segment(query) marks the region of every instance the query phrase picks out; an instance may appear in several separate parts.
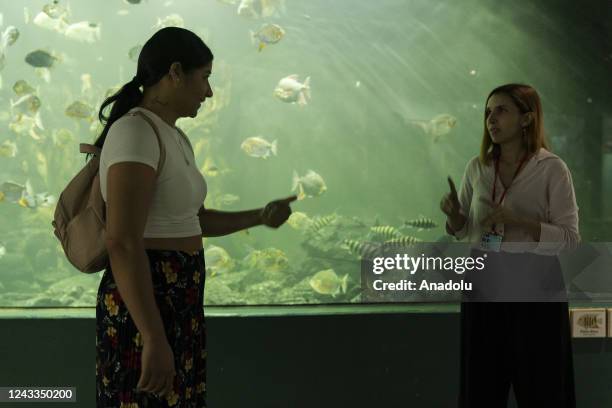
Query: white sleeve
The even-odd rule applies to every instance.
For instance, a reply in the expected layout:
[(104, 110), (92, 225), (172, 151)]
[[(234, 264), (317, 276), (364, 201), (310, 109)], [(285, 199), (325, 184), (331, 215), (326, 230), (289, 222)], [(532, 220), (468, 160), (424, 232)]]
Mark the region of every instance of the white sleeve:
[(160, 154), (159, 143), (153, 129), (150, 124), (141, 118), (134, 116), (125, 116), (120, 118), (111, 125), (106, 137), (103, 148), (103, 154), (105, 163), (108, 169), (113, 164), (121, 162), (137, 162), (146, 164), (157, 170)]
[(555, 162), (547, 188), (548, 210), (548, 222), (540, 222), (541, 231), (540, 236), (540, 240), (534, 252), (546, 255), (550, 255), (557, 254), (566, 249), (575, 249), (581, 241), (581, 239), (578, 229), (578, 209), (571, 174), (566, 164), (561, 160), (555, 160)]

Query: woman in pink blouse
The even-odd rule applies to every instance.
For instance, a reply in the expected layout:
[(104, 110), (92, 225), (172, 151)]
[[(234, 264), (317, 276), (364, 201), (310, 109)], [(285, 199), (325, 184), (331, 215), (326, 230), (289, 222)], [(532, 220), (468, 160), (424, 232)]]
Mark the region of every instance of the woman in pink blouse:
[(578, 226), (578, 210), (570, 171), (564, 161), (550, 151), (544, 132), (542, 107), (537, 91), (528, 85), (508, 84), (495, 89), (488, 95), (484, 119), (484, 131), (480, 154), (468, 162), (458, 195), (453, 182), (449, 177), (450, 192), (443, 197), (440, 206), (447, 217), (446, 232), (472, 244), (471, 256), (484, 258), (485, 270), (467, 272), (465, 278), (473, 283), (473, 291), (465, 294), (461, 307), (461, 362), (459, 407), (506, 407), (510, 385), (512, 384), (519, 407), (575, 407), (574, 378), (568, 307), (564, 283), (557, 253), (575, 248), (580, 241)]

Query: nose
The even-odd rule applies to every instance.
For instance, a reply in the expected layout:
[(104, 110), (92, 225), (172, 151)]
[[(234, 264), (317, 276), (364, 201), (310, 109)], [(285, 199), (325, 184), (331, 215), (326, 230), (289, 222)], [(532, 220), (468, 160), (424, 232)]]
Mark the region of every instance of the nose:
[(490, 114), (487, 119), (487, 124), (490, 126), (496, 123), (496, 119), (495, 119), (493, 114)]

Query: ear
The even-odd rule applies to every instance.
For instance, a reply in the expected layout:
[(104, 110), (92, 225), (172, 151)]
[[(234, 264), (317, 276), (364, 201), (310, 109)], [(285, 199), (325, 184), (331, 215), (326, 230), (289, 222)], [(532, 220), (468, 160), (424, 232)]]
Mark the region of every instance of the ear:
[(523, 115), (522, 126), (522, 127), (526, 127), (530, 125), (533, 121), (533, 112), (528, 112)]
[(169, 76), (173, 83), (178, 83), (180, 80), (181, 75), (182, 71), (182, 67), (180, 62), (175, 62), (171, 64), (169, 71)]

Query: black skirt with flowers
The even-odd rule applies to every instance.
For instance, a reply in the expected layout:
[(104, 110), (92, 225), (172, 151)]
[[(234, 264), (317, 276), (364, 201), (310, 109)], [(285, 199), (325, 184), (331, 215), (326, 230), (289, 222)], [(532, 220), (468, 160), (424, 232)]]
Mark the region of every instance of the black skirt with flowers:
[(168, 341), (174, 353), (176, 375), (172, 391), (164, 397), (157, 397), (150, 393), (135, 390), (141, 374), (142, 339), (121, 297), (109, 266), (104, 272), (97, 294), (96, 315), (97, 332), (96, 337), (96, 373), (97, 407), (111, 408), (162, 407), (186, 408), (205, 407), (206, 342), (203, 306), (204, 298), (205, 268), (203, 250), (193, 253), (169, 250), (147, 250), (156, 302), (160, 311)]

